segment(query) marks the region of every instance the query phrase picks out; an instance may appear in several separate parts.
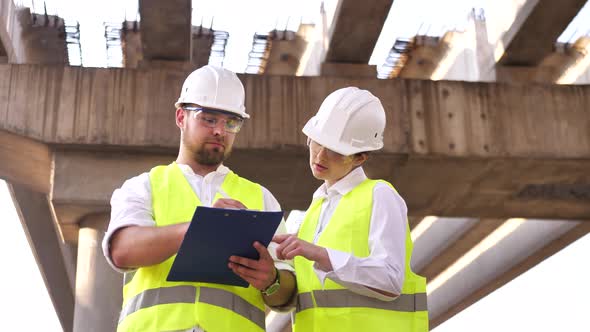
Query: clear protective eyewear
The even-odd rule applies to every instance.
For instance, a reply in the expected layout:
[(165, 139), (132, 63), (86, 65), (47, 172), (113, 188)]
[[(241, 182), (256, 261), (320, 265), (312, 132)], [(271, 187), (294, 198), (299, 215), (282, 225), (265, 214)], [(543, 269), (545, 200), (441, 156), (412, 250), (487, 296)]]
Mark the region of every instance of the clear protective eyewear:
[(193, 111), (193, 118), (198, 120), (200, 124), (208, 128), (217, 128), (221, 122), (223, 123), (225, 131), (231, 133), (238, 133), (243, 125), (244, 119), (237, 116), (229, 115), (225, 112), (206, 108), (198, 106), (183, 106), (182, 109), (189, 111)]

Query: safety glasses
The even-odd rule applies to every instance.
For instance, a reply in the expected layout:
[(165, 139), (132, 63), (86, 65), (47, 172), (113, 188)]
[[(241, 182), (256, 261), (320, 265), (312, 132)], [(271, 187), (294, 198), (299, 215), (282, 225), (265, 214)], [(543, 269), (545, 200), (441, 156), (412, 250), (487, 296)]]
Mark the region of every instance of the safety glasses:
[(243, 125), (244, 119), (237, 116), (233, 116), (223, 112), (215, 110), (197, 106), (183, 106), (182, 109), (194, 112), (192, 117), (198, 120), (201, 125), (208, 128), (216, 128), (222, 123), (225, 131), (231, 133), (238, 133)]

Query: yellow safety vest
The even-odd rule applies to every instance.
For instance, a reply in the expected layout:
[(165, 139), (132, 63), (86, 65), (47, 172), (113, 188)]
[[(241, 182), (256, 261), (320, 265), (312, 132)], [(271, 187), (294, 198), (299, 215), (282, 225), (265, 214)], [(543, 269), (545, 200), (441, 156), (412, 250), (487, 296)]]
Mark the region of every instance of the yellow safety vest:
[[(265, 320), (264, 303), (260, 292), (251, 286), (247, 288), (208, 283), (178, 282), (167, 282), (166, 278), (176, 255), (159, 264), (140, 268), (132, 274), (127, 274), (123, 291), (123, 304), (117, 331), (188, 331), (197, 326), (208, 332), (246, 331), (259, 332), (265, 330)], [(149, 175), (151, 184), (154, 219), (158, 227), (190, 221), (196, 207), (202, 204), (176, 163), (165, 166), (159, 166), (152, 169)], [(249, 209), (263, 210), (263, 194), (261, 186), (240, 177), (231, 172), (226, 175), (221, 188), (232, 198), (239, 200)]]
[[(411, 240), (408, 225), (406, 228), (405, 277), (401, 295), (393, 301), (388, 302), (357, 294), (327, 278), (323, 288), (313, 269), (313, 262), (299, 256), (295, 258), (295, 264), (298, 292), (298, 301), (293, 328), (295, 332), (354, 331), (387, 331), (424, 332), (428, 331), (428, 318), (426, 292), (426, 279), (411, 272), (410, 263), (413, 245)], [(358, 257), (366, 257), (370, 255), (368, 241), (369, 231), (373, 200), (373, 188), (380, 181), (390, 184), (381, 180), (366, 180), (341, 198), (328, 224), (320, 236), (317, 243), (320, 246), (351, 253)], [(306, 213), (298, 234), (301, 239), (312, 242), (320, 214), (323, 199), (315, 199)]]

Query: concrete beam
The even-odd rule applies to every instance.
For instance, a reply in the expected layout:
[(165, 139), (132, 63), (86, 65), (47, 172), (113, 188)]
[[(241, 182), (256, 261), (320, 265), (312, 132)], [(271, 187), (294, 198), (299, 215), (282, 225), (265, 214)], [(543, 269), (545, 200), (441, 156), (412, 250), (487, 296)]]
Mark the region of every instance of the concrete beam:
[(584, 5), (587, 0), (569, 0), (557, 2), (548, 0), (539, 0), (521, 25), (519, 30), (509, 44), (499, 62), (500, 64), (510, 66), (535, 66), (541, 63), (542, 60), (554, 50), (554, 46), (560, 34), (562, 33)]
[[(438, 242), (443, 242), (447, 245), (441, 250), (432, 251), (427, 263), (421, 266), (415, 270), (418, 274), (427, 278), (427, 280), (432, 280), (461, 257), (495, 230), (506, 220), (503, 219), (480, 219), (475, 224), (470, 223), (467, 228), (461, 231), (453, 240), (451, 236), (441, 236), (437, 234), (432, 234)], [(420, 244), (429, 245), (425, 240), (415, 244), (416, 250), (423, 250)], [(434, 233), (436, 229), (431, 229), (428, 233)]]
[(140, 23), (136, 21), (125, 21), (123, 23), (124, 29), (121, 30), (121, 38), (123, 58), (123, 68), (137, 68), (143, 59), (143, 53), (141, 41), (141, 31), (139, 27)]
[(14, 4), (14, 0), (0, 0), (0, 48), (4, 48), (4, 56), (8, 58), (6, 62), (17, 63), (23, 63), (24, 53), (24, 49), (21, 38), (22, 27), (19, 23), (17, 12), (18, 10)]
[(264, 72), (265, 75), (281, 75), (292, 76), (297, 73), (302, 57), (306, 50), (314, 32), (314, 27), (309, 25), (301, 25), (298, 32), (286, 31), (278, 31), (276, 30), (272, 33), (274, 37), (271, 42), (271, 48), (268, 60)]
[(325, 62), (321, 64), (321, 75), (331, 77), (352, 78), (350, 79), (358, 78), (373, 79), (377, 77), (377, 70), (375, 65), (371, 65), (359, 63), (341, 63)]
[[(413, 271), (420, 272), (424, 270), (425, 266), (434, 261), (435, 256), (445, 250), (456, 241), (465, 233), (476, 225), (479, 219), (469, 218), (430, 218), (423, 220), (429, 225), (423, 225), (427, 227), (417, 238), (413, 239), (415, 248), (412, 254), (412, 259), (411, 266)], [(424, 276), (421, 272), (419, 274)]]
[(214, 31), (210, 29), (202, 27), (196, 27), (192, 29), (191, 37), (192, 39), (192, 63), (197, 67), (201, 67), (209, 63), (209, 58), (211, 53), (211, 49), (214, 39)]
[(370, 5), (366, 3), (353, 0), (340, 0), (335, 15), (334, 21), (330, 30), (330, 39), (325, 61), (330, 62), (359, 63), (366, 64), (368, 63), (387, 16), (390, 10), (393, 0), (382, 0), (372, 1)]
[[(461, 277), (462, 271), (457, 275), (456, 280), (449, 280), (448, 285), (455, 284), (454, 290), (449, 287), (447, 291), (432, 294), (429, 298), (430, 328), (434, 328), (466, 308), (530, 269), (567, 246), (590, 232), (590, 222), (574, 222), (564, 223), (560, 226), (558, 221), (552, 221), (548, 220), (539, 226), (538, 222), (532, 221), (523, 229), (514, 231), (511, 240), (496, 245), (478, 258), (479, 262), (475, 262), (471, 267), (479, 271), (470, 275), (468, 270)], [(490, 264), (484, 260), (500, 260), (505, 262), (500, 264)], [(517, 256), (529, 255), (522, 259)], [(470, 277), (470, 281), (466, 283), (466, 277)], [(443, 311), (437, 307), (440, 303)], [(453, 301), (458, 297), (460, 301)], [(435, 307), (435, 312), (431, 311)]]
[[(590, 119), (585, 107), (590, 99), (590, 86), (518, 85), (400, 80), (352, 79), (318, 77), (314, 78), (244, 75), (247, 106), (253, 114), (236, 141), (234, 154), (228, 162), (238, 173), (264, 184), (277, 196), (285, 209), (305, 209), (318, 182), (310, 176), (306, 159), (305, 139), (300, 129), (315, 112), (326, 95), (338, 88), (353, 85), (368, 89), (381, 98), (386, 110), (388, 122), (383, 152), (373, 154), (366, 168), (370, 175), (391, 180), (402, 193), (413, 215), (461, 216), (483, 218), (507, 218), (515, 216), (546, 218), (584, 219), (590, 217), (590, 173), (588, 124)], [(101, 151), (133, 151), (150, 155), (162, 153), (168, 157), (177, 154), (179, 135), (173, 119), (173, 102), (188, 72), (170, 69), (119, 70), (17, 65), (0, 65), (0, 118), (5, 119), (0, 125), (5, 131), (34, 138), (69, 149), (79, 147)], [(71, 195), (82, 205), (97, 198), (82, 195)], [(114, 186), (99, 195), (106, 205)], [(71, 204), (64, 201), (55, 201), (54, 205)]]
[(192, 0), (173, 0), (169, 1), (147, 0), (139, 0), (139, 10), (141, 18), (141, 42), (143, 49), (143, 58), (147, 60), (191, 61), (191, 37), (192, 25), (191, 21), (192, 7)]
[[(430, 79), (441, 64), (448, 57), (449, 53), (453, 47), (461, 47), (458, 45), (454, 45), (454, 40), (458, 39), (461, 33), (457, 32), (447, 32), (441, 37), (419, 36), (415, 37), (415, 44), (410, 51), (406, 62), (400, 71), (398, 77), (416, 79)], [(448, 59), (452, 62), (455, 59)]]
[(21, 62), (32, 64), (68, 64), (68, 56), (66, 43), (65, 24), (64, 20), (60, 17), (51, 15), (47, 16), (38, 14), (31, 14), (29, 8), (23, 8), (18, 11), (19, 20), (22, 27), (22, 32), (21, 37), (24, 49), (24, 57)]
[(56, 230), (51, 206), (46, 194), (32, 191), (21, 185), (11, 184), (9, 188), (30, 246), (44, 281), (59, 320), (64, 331), (72, 331), (74, 312), (74, 293), (73, 289), (75, 272), (75, 262), (71, 258), (67, 259), (62, 250), (63, 243), (60, 236)]
[[(403, 195), (411, 212), (415, 214), (451, 216), (463, 215), (475, 217), (479, 215), (500, 218), (507, 218), (514, 215), (546, 218), (590, 216), (587, 200), (572, 198), (559, 199), (550, 195), (523, 199), (516, 195), (527, 182), (541, 183), (557, 171), (564, 179), (580, 177), (580, 182), (588, 181), (588, 175), (581, 176), (583, 169), (588, 169), (589, 163), (573, 168), (565, 163), (557, 163), (545, 169), (539, 165), (552, 162), (540, 161), (529, 163), (480, 161), (476, 163), (458, 159), (449, 164), (442, 159), (409, 159), (389, 154), (374, 154), (366, 168), (368, 175), (390, 180)], [(83, 217), (91, 213), (108, 212), (110, 198), (114, 189), (120, 187), (125, 180), (148, 170), (155, 165), (168, 163), (176, 158), (172, 149), (169, 154), (140, 153), (63, 151), (56, 153), (52, 197), (60, 225), (70, 227), (70, 231), (62, 230), (68, 241), (75, 242), (76, 228), (71, 228)], [(313, 191), (321, 184), (309, 174), (305, 147), (282, 150), (266, 150), (236, 149), (226, 164), (240, 175), (261, 183), (275, 195), (285, 210), (306, 209)]]
[(50, 193), (50, 183), (52, 158), (50, 150), (47, 145), (36, 140), (26, 137), (26, 131), (17, 130), (15, 133), (0, 129), (0, 163), (0, 178), (12, 183), (22, 185), (34, 191), (46, 194)]
[[(585, 159), (590, 148), (587, 125), (590, 118), (584, 106), (590, 97), (590, 86), (513, 85), (442, 81), (354, 79), (330, 77), (299, 78), (295, 77), (242, 75), (246, 91), (246, 107), (253, 111), (253, 117), (246, 125), (237, 142), (237, 149), (279, 149), (289, 146), (300, 146), (305, 140), (300, 129), (316, 111), (325, 97), (337, 88), (353, 85), (368, 89), (381, 99), (386, 109), (388, 121), (383, 152), (419, 156), (435, 156), (482, 158), (512, 158)], [(0, 129), (54, 144), (77, 145), (81, 144), (123, 146), (155, 151), (178, 148), (179, 135), (172, 116), (174, 102), (188, 71), (166, 68), (135, 70), (119, 70), (71, 67), (16, 65), (0, 65), (0, 117), (6, 119), (0, 123)]]

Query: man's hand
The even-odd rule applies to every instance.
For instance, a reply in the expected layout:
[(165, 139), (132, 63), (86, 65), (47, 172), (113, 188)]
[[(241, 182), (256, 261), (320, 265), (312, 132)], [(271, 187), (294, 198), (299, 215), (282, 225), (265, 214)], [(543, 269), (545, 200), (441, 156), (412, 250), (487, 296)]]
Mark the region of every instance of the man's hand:
[(273, 283), (276, 278), (276, 274), (277, 272), (274, 266), (274, 261), (266, 247), (256, 241), (253, 245), (260, 255), (260, 260), (255, 260), (237, 256), (231, 256), (228, 266), (235, 273), (254, 287), (260, 290), (264, 290)]
[(303, 240), (299, 238), (294, 234), (281, 234), (274, 236), (272, 241), (278, 243), (279, 245), (276, 249), (277, 258), (283, 260), (288, 259), (292, 259), (297, 256), (301, 256), (309, 260), (317, 262), (321, 270), (326, 271), (332, 271), (332, 266), (326, 249)]
[(212, 207), (216, 208), (235, 209), (247, 209), (246, 206), (239, 201), (234, 199), (228, 198), (219, 198), (219, 199), (215, 201)]

